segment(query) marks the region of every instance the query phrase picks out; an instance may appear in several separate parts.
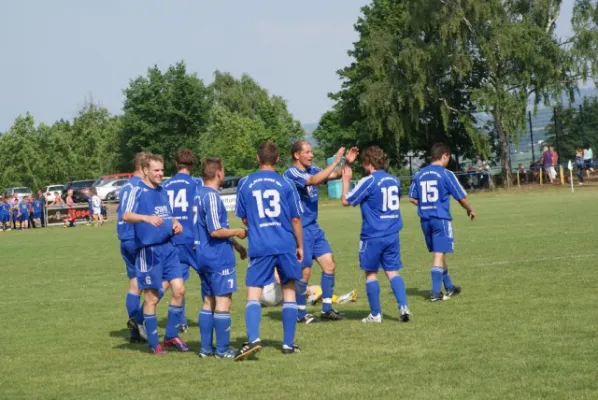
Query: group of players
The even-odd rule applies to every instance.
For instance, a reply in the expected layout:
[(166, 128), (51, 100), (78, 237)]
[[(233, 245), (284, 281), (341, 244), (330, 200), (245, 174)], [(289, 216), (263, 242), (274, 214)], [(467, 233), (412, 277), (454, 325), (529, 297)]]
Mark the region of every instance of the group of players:
[[(279, 158), (279, 148), (267, 140), (256, 150), (259, 170), (239, 180), (235, 213), (247, 228), (230, 228), (226, 209), (218, 191), (224, 180), (224, 164), (220, 158), (208, 158), (201, 164), (202, 179), (193, 178), (191, 174), (196, 161), (191, 151), (185, 148), (176, 155), (177, 174), (163, 184), (164, 161), (161, 156), (148, 153), (137, 153), (135, 176), (121, 189), (117, 230), (129, 280), (126, 302), (132, 341), (146, 340), (151, 351), (156, 354), (165, 353), (164, 346), (187, 352), (189, 348), (178, 334), (187, 330), (185, 311), (185, 281), (189, 276), (189, 267), (193, 267), (200, 276), (203, 305), (198, 318), (201, 343), (200, 357), (232, 358), (237, 361), (247, 358), (264, 347), (260, 339), (261, 306), (266, 302), (263, 289), (279, 285), (282, 299), (283, 353), (290, 354), (301, 351), (295, 342), (296, 323), (309, 324), (318, 321), (340, 321), (344, 317), (332, 307), (336, 268), (331, 248), (318, 222), (318, 185), (330, 179), (342, 178), (342, 205), (360, 206), (363, 221), (360, 236), (359, 261), (366, 278), (366, 291), (371, 313), (361, 321), (365, 323), (382, 323), (378, 269), (382, 268), (389, 280), (398, 305), (399, 321), (410, 321), (405, 284), (399, 273), (401, 267), (399, 232), (403, 225), (399, 208), (400, 181), (386, 171), (386, 156), (378, 146), (371, 146), (361, 153), (361, 162), (366, 174), (351, 191), (352, 165), (359, 154), (358, 148), (339, 149), (332, 164), (322, 170), (312, 165), (313, 155), (310, 145), (302, 140), (291, 147), (293, 164), (282, 176), (275, 171)], [(462, 291), (451, 282), (444, 255), (453, 251), (453, 233), (449, 207), (451, 194), (465, 209), (472, 220), (476, 216), (465, 198), (466, 194), (454, 175), (445, 168), (450, 158), (450, 151), (446, 145), (436, 144), (431, 151), (432, 162), (414, 177), (409, 193), (409, 200), (417, 206), (426, 243), (433, 256), (431, 301), (446, 300)], [(237, 290), (235, 250), (243, 260), (247, 258), (245, 319), (248, 341), (238, 350), (230, 348), (232, 294)], [(322, 308), (319, 319), (307, 312), (307, 294), (313, 259), (322, 267), (321, 288)], [(161, 298), (169, 288), (171, 292), (165, 336), (161, 346), (159, 341), (156, 308)], [(236, 240), (248, 238), (248, 250)]]
[(28, 196), (24, 196), (21, 201), (16, 194), (12, 196), (6, 196), (0, 197), (0, 232), (14, 230), (29, 230), (30, 222), (37, 228), (41, 227), (41, 221), (43, 209), (43, 202), (38, 199), (33, 199)]

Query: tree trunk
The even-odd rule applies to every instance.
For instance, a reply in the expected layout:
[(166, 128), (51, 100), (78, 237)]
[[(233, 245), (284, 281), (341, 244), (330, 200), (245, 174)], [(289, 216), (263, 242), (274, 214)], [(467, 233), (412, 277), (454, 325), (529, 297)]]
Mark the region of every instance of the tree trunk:
[(512, 186), (511, 163), (509, 147), (509, 138), (506, 132), (502, 123), (500, 116), (494, 115), (495, 122), (498, 140), (499, 140), (500, 154), (501, 165), (503, 177), (503, 185), (506, 189)]

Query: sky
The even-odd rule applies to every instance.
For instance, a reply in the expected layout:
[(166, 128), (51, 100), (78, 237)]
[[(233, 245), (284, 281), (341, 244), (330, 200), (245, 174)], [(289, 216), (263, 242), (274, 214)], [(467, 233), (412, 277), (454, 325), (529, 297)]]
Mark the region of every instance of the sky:
[[(121, 113), (124, 98), (122, 91), (134, 77), (145, 74), (147, 68), (156, 65), (162, 69), (183, 59), (190, 72), (194, 72), (207, 83), (212, 82), (214, 70), (230, 72), (234, 75), (249, 74), (271, 93), (284, 97), (293, 116), (304, 124), (315, 122), (333, 105), (327, 94), (339, 90), (340, 84), (336, 71), (352, 62), (346, 52), (358, 38), (353, 26), (367, 0), (305, 0), (298, 2), (275, 0), (180, 0), (174, 1), (152, 0), (112, 0), (92, 1), (70, 0), (6, 0), (0, 2), (0, 126), (0, 132), (7, 130), (18, 116), (30, 111), (37, 121), (50, 124), (59, 119), (72, 119), (80, 107), (90, 98), (116, 114)], [(572, 1), (564, 1), (556, 32), (563, 37), (571, 34)]]

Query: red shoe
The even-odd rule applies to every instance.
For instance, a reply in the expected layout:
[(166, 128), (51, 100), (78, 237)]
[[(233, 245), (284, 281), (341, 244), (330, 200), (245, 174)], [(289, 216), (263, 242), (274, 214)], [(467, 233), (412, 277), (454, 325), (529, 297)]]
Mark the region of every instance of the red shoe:
[(186, 352), (190, 350), (186, 343), (181, 339), (178, 337), (174, 337), (176, 338), (168, 339), (169, 340), (165, 339), (163, 343), (164, 347), (176, 347), (177, 350), (182, 352)]
[(150, 351), (154, 354), (167, 354), (168, 352), (162, 348), (163, 347), (159, 344), (154, 348), (150, 348)]

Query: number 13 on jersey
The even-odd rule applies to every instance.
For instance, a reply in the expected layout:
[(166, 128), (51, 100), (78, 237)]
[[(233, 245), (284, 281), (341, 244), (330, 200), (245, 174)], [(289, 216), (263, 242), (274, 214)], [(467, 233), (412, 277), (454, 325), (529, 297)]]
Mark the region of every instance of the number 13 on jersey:
[[(265, 217), (275, 218), (279, 216), (281, 212), (280, 201), (280, 193), (276, 190), (270, 189), (265, 191), (257, 190), (252, 191), (252, 194), (256, 201), (258, 212), (260, 218), (267, 218)], [(267, 207), (264, 206), (264, 202), (269, 202)]]

